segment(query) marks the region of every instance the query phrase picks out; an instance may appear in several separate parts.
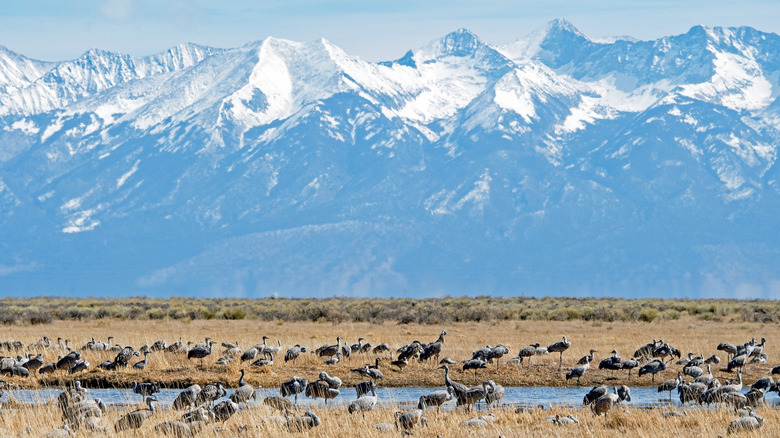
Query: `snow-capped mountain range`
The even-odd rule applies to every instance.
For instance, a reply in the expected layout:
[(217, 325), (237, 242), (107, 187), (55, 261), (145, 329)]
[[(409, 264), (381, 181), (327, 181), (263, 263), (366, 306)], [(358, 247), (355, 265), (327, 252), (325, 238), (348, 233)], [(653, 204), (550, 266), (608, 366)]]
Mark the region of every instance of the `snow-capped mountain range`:
[(776, 297), (780, 290), (780, 192), (777, 153), (780, 141), (780, 36), (750, 28), (693, 28), (685, 34), (641, 42), (627, 37), (593, 40), (562, 19), (504, 47), (493, 46), (462, 28), (392, 61), (371, 64), (324, 40), (303, 43), (271, 38), (229, 50), (185, 44), (153, 56), (135, 57), (93, 49), (71, 62), (40, 62), (0, 47), (0, 289), (7, 295), (59, 295), (330, 296), (337, 295), (432, 296), (444, 294)]

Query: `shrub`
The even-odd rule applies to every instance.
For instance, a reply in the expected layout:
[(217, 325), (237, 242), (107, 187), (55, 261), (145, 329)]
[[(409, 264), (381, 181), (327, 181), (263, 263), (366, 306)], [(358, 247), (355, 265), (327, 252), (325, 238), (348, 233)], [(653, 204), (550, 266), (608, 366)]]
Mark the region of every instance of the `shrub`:
[(655, 321), (658, 317), (658, 311), (654, 309), (649, 308), (645, 308), (639, 312), (638, 318), (640, 321), (647, 322), (651, 322)]

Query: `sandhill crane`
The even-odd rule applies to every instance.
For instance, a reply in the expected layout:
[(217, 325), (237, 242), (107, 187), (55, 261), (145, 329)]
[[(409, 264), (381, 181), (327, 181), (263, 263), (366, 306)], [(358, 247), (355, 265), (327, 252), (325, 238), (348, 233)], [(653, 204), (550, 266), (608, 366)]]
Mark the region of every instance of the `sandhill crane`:
[(718, 388), (720, 391), (729, 392), (738, 392), (742, 390), (743, 389), (743, 385), (742, 374), (738, 372), (738, 383), (733, 383), (726, 385), (724, 385)]
[(296, 344), (296, 345), (288, 349), (286, 353), (284, 358), (285, 362), (291, 361), (295, 364), (295, 360), (299, 357), (302, 352), (306, 352), (306, 348)]
[(621, 368), (625, 370), (628, 370), (628, 378), (630, 382), (631, 372), (632, 370), (640, 365), (641, 363), (642, 358), (629, 358), (631, 359), (624, 360), (622, 361)]
[(552, 423), (558, 425), (562, 425), (579, 424), (579, 422), (572, 414), (568, 414), (568, 415), (564, 417), (557, 414), (556, 414), (553, 420), (552, 419)]
[(563, 336), (561, 341), (552, 344), (547, 347), (547, 351), (550, 353), (559, 352), (559, 369), (561, 368), (562, 362), (562, 353), (566, 351), (572, 344), (567, 340), (566, 336)]
[(447, 388), (452, 388), (452, 394), (456, 397), (460, 396), (460, 395), (468, 390), (467, 386), (461, 383), (451, 380), (449, 376), (449, 365), (444, 365), (438, 368), (445, 370), (445, 384)]
[(748, 356), (758, 356), (762, 354), (765, 346), (766, 338), (762, 337), (760, 343), (754, 346), (752, 353)]
[(277, 396), (268, 396), (263, 400), (263, 404), (277, 410), (281, 412), (287, 412), (293, 409), (293, 404), (287, 399), (283, 397)]
[(239, 357), (242, 355), (242, 351), (239, 347), (239, 341), (235, 341), (235, 344), (229, 343), (222, 343), (223, 347), (225, 347), (224, 355), (230, 357), (231, 359), (235, 357)]
[(697, 378), (702, 375), (703, 375), (703, 371), (700, 367), (696, 366), (685, 366), (683, 369), (683, 373), (688, 376), (692, 377), (693, 379)]
[(195, 398), (195, 405), (199, 406), (205, 403), (215, 401), (225, 396), (227, 393), (221, 382), (217, 382), (214, 384), (209, 384), (205, 385)]
[(757, 389), (768, 390), (775, 387), (775, 383), (774, 379), (770, 376), (765, 376), (755, 381), (751, 386), (752, 389)]
[(732, 358), (727, 364), (727, 371), (730, 372), (736, 369), (741, 372), (745, 364), (747, 359), (747, 355), (741, 354)]
[(160, 392), (160, 384), (157, 382), (152, 382), (140, 383), (133, 381), (131, 384), (131, 388), (133, 392), (142, 396), (142, 397), (151, 396), (156, 393)]
[(21, 365), (30, 371), (34, 371), (38, 369), (43, 366), (45, 362), (42, 356), (42, 353), (39, 353), (35, 356), (30, 357)]
[(230, 400), (225, 400), (215, 405), (210, 411), (213, 412), (215, 421), (222, 421), (223, 424), (234, 414), (238, 411), (239, 408), (237, 404)]
[(185, 389), (181, 392), (179, 394), (173, 402), (172, 407), (178, 410), (193, 406), (198, 395), (201, 391), (201, 387), (197, 384), (193, 384)]
[(679, 371), (677, 378), (665, 381), (658, 386), (657, 391), (659, 393), (667, 391), (669, 392), (669, 400), (671, 401), (672, 395), (671, 397), (671, 392), (677, 388), (683, 380), (682, 375)]
[(680, 378), (679, 384), (677, 388), (679, 398), (681, 403), (684, 404), (690, 401), (699, 401), (699, 400), (703, 393), (707, 390), (707, 386), (702, 383), (694, 382), (687, 384)]
[(81, 354), (75, 351), (72, 351), (57, 361), (55, 369), (69, 369), (76, 362), (81, 359)]
[(591, 407), (593, 411), (595, 416), (601, 415), (603, 413), (606, 418), (606, 416), (608, 411), (616, 404), (620, 401), (619, 397), (617, 393), (607, 393), (597, 399), (595, 403)]
[(496, 358), (497, 370), (499, 370), (500, 358), (509, 353), (509, 349), (502, 344), (498, 344), (487, 352), (487, 358), (488, 362)]
[(189, 410), (182, 415), (182, 420), (186, 423), (190, 424), (197, 423), (207, 423), (214, 420), (214, 413), (210, 410), (203, 407), (198, 407)]
[(201, 346), (196, 346), (189, 350), (187, 357), (189, 359), (193, 358), (200, 359), (201, 368), (203, 368), (203, 359), (211, 354), (212, 350), (213, 342), (210, 341), (207, 346), (199, 347)]
[(427, 400), (424, 395), (420, 397), (417, 408), (406, 412), (397, 412), (394, 414), (396, 427), (406, 434), (411, 434), (411, 430), (420, 422), (425, 412)]
[[(69, 369), (69, 374), (74, 374), (78, 372), (87, 370), (90, 365), (88, 361), (84, 360), (78, 360), (71, 365)], [(14, 375), (19, 375), (25, 377), (29, 376), (29, 372), (27, 369), (20, 366), (17, 366), (12, 370)]]
[(118, 432), (131, 429), (137, 429), (141, 427), (146, 420), (153, 415), (156, 409), (155, 404), (158, 400), (154, 397), (147, 397), (146, 402), (148, 406), (148, 409), (140, 409), (126, 414), (119, 419), (114, 425), (115, 432)]
[(435, 357), (437, 362), (445, 341), (444, 338), (447, 333), (446, 330), (442, 330), (437, 340), (425, 346), (420, 354), (419, 361), (424, 362), (428, 361), (431, 357)]
[(587, 362), (588, 363), (593, 361), (594, 359), (594, 353), (598, 351), (597, 350), (591, 349), (588, 355), (586, 355), (580, 358), (576, 363), (576, 365), (583, 365)]
[(736, 355), (741, 355), (743, 354), (749, 357), (752, 355), (756, 345), (756, 340), (754, 336), (751, 340), (745, 343), (740, 346), (737, 346), (737, 350)]
[(630, 389), (628, 386), (624, 385), (620, 385), (615, 389), (620, 401), (631, 401)]
[(706, 385), (710, 385), (709, 384), (713, 379), (714, 378), (711, 371), (711, 365), (707, 364), (707, 373), (699, 376), (694, 379), (694, 382), (698, 382), (703, 383)]
[(657, 373), (662, 371), (666, 369), (667, 367), (666, 363), (658, 359), (654, 359), (654, 360), (642, 366), (639, 371), (638, 374), (640, 377), (645, 374), (652, 374), (652, 383), (654, 386), (654, 378)]
[(236, 390), (230, 395), (229, 399), (235, 403), (239, 404), (248, 402), (250, 398), (257, 400), (257, 395), (255, 389), (252, 385), (244, 381), (245, 371), (246, 370), (242, 369), (240, 371), (241, 374), (238, 382), (238, 386)]
[(250, 366), (264, 367), (266, 366), (271, 367), (274, 365), (273, 356), (274, 356), (272, 352), (268, 351), (267, 351), (263, 353), (265, 357), (258, 359), (250, 364)]
[(486, 395), (485, 401), (490, 409), (493, 403), (496, 403), (496, 407), (500, 405), (503, 398), (504, 392), (504, 388), (501, 384), (496, 384), (492, 379), (487, 382), (488, 386), (487, 387), (488, 391)]
[(179, 351), (183, 346), (183, 344), (182, 337), (180, 337), (178, 341), (167, 346), (165, 350), (166, 352), (175, 353)]
[(243, 362), (253, 360), (258, 356), (259, 350), (255, 347), (253, 347), (249, 349), (245, 351), (244, 351), (240, 358), (242, 363)]
[(586, 355), (586, 361), (584, 365), (574, 368), (568, 372), (565, 376), (567, 383), (570, 378), (577, 378), (577, 385), (580, 385), (581, 378), (589, 368), (590, 359)]
[(684, 357), (675, 362), (676, 365), (680, 365), (684, 366), (688, 364), (693, 360), (693, 353), (689, 352), (686, 357)]
[(356, 393), (358, 399), (363, 396), (376, 390), (376, 383), (372, 380), (368, 380), (370, 381), (365, 381), (361, 382), (356, 385)]
[(193, 428), (192, 425), (178, 420), (169, 420), (155, 425), (154, 430), (157, 434), (164, 436), (171, 436), (179, 438), (189, 438), (195, 436), (197, 432), (193, 429), (198, 429), (198, 427)]
[(368, 377), (376, 381), (376, 380), (383, 379), (383, 373), (377, 368), (370, 368), (369, 365), (365, 365), (365, 372), (367, 376)]
[(398, 367), (398, 371), (401, 372), (407, 365), (408, 367), (408, 360), (404, 359), (400, 359), (392, 360), (392, 352), (391, 355), (391, 360), (390, 365)]
[(751, 411), (748, 416), (741, 417), (735, 420), (730, 423), (727, 429), (728, 434), (744, 431), (756, 430), (762, 427), (764, 423), (764, 419)]
[(210, 337), (205, 337), (205, 340), (203, 341), (198, 342), (192, 347), (195, 348), (205, 348), (207, 347), (212, 343)]
[(474, 370), (475, 382), (477, 381), (477, 371), (482, 368), (486, 368), (487, 361), (480, 359), (473, 359), (464, 363), (462, 367), (462, 371), (470, 370)]
[(737, 348), (734, 344), (726, 343), (721, 343), (715, 348), (719, 351), (723, 351), (727, 353), (727, 360), (730, 360), (732, 356), (736, 354), (737, 352)]
[(706, 359), (704, 361), (705, 364), (709, 364), (713, 363), (717, 364), (721, 362), (721, 359), (716, 355), (714, 354), (712, 355)]
[(350, 347), (351, 353), (358, 353), (362, 350), (363, 342), (364, 338), (360, 337), (359, 336), (358, 343), (356, 344), (352, 344)]
[(308, 383), (307, 379), (294, 376), (289, 380), (282, 383), (280, 389), (280, 393), (282, 397), (287, 397), (293, 395), (297, 404), (297, 395), (305, 391), (306, 387)]
[(144, 355), (144, 359), (140, 361), (133, 364), (132, 367), (135, 369), (143, 370), (146, 366), (149, 352), (145, 352)]
[(440, 406), (448, 401), (452, 400), (451, 388), (447, 390), (437, 390), (430, 393), (425, 396), (427, 401), (427, 406), (431, 407), (435, 406), (438, 413)]
[(319, 379), (327, 383), (329, 387), (335, 389), (339, 389), (342, 385), (342, 380), (335, 376), (330, 376), (327, 372), (323, 371), (319, 375)]
[(339, 336), (335, 345), (324, 345), (315, 350), (315, 353), (320, 357), (332, 357), (339, 353), (339, 350), (341, 346), (341, 337)]
[(645, 345), (636, 350), (633, 355), (634, 358), (647, 358), (651, 357), (658, 344), (657, 340), (653, 339), (653, 342)]
[(623, 362), (618, 354), (617, 350), (612, 350), (612, 356), (606, 358), (600, 361), (598, 368), (601, 369), (606, 369), (612, 371), (621, 370), (623, 367)]
[(604, 385), (598, 385), (600, 386), (595, 386), (584, 396), (583, 400), (583, 404), (587, 406), (593, 404), (598, 398), (602, 396), (608, 392), (608, 387)]
[(312, 382), (308, 384), (305, 391), (305, 395), (314, 399), (323, 398), (325, 402), (325, 406), (327, 406), (327, 401), (336, 397), (341, 393), (338, 389), (332, 388), (328, 385), (328, 383), (322, 380), (317, 380), (319, 381)]
[(303, 432), (311, 429), (320, 425), (321, 421), (319, 417), (312, 411), (307, 411), (303, 416), (299, 416), (288, 418), (287, 423), (287, 427), (290, 432)]
[(344, 341), (344, 343), (341, 347), (341, 355), (349, 361), (351, 360), (351, 349), (347, 341)]
[(266, 346), (263, 351), (264, 353), (267, 352), (271, 353), (274, 355), (278, 356), (282, 349), (282, 347), (281, 340), (277, 339), (277, 346)]
[(488, 383), (484, 381), (481, 387), (474, 388), (470, 388), (464, 393), (458, 396), (456, 404), (458, 406), (465, 405), (470, 412), (473, 405), (482, 400), (487, 396), (488, 392), (487, 387)]
[(663, 361), (665, 361), (665, 359), (668, 355), (670, 358), (670, 362), (675, 356), (680, 359), (681, 354), (678, 349), (665, 342), (661, 342), (659, 346), (654, 349), (652, 357), (659, 358)]
[(373, 348), (372, 352), (375, 354), (380, 354), (385, 352), (389, 352), (392, 350), (390, 346), (386, 343), (381, 343)]
[(324, 362), (325, 365), (334, 365), (341, 361), (341, 356), (340, 352), (336, 352), (335, 356), (327, 359)]
[(522, 359), (528, 358), (528, 362), (530, 366), (530, 358), (534, 356), (536, 354), (536, 350), (541, 344), (537, 342), (538, 343), (532, 344), (523, 348), (518, 352), (518, 356)]
[[(165, 341), (163, 340), (158, 340), (154, 342), (150, 348), (150, 351), (154, 352), (157, 351), (162, 351), (166, 349), (167, 345)], [(110, 344), (110, 339), (109, 342)]]
[(376, 393), (374, 389), (371, 389), (371, 396), (366, 395), (357, 398), (355, 401), (351, 402), (348, 408), (348, 412), (351, 413), (359, 412), (364, 413), (374, 409), (377, 403), (378, 398)]

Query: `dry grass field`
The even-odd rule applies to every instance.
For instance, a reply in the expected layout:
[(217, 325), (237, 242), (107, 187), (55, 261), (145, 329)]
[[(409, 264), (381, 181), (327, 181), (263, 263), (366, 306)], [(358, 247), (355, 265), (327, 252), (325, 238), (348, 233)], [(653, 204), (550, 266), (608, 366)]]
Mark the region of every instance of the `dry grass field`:
[[(563, 374), (591, 349), (597, 350), (596, 361), (608, 356), (615, 348), (624, 359), (630, 357), (637, 348), (655, 339), (662, 339), (679, 349), (684, 356), (689, 352), (706, 357), (716, 353), (724, 360), (713, 368), (713, 374), (722, 380), (736, 376), (725, 372), (726, 353), (715, 351), (719, 342), (741, 344), (753, 338), (767, 337), (768, 362), (748, 365), (745, 369), (744, 381), (751, 382), (769, 373), (772, 367), (779, 364), (774, 355), (773, 341), (780, 338), (780, 327), (776, 324), (705, 321), (689, 317), (674, 320), (661, 322), (511, 321), (452, 323), (446, 325), (343, 323), (338, 324), (326, 323), (238, 320), (144, 320), (55, 321), (48, 324), (17, 326), (0, 326), (0, 341), (14, 339), (30, 344), (47, 335), (54, 342), (59, 337), (70, 339), (70, 345), (78, 349), (93, 338), (105, 341), (111, 335), (121, 346), (130, 345), (137, 349), (160, 339), (170, 343), (180, 340), (197, 342), (209, 337), (215, 341), (214, 350), (200, 369), (199, 361), (175, 353), (157, 352), (150, 354), (147, 368), (141, 372), (131, 368), (114, 371), (97, 370), (95, 365), (116, 356), (111, 352), (82, 352), (91, 369), (73, 376), (61, 371), (43, 378), (4, 378), (26, 387), (62, 384), (64, 380), (80, 379), (86, 386), (99, 387), (127, 386), (132, 381), (159, 381), (168, 386), (177, 387), (220, 380), (232, 385), (238, 380), (240, 361), (224, 366), (214, 364), (221, 354), (221, 342), (237, 342), (243, 350), (261, 342), (264, 335), (269, 337), (269, 344), (282, 343), (282, 352), (297, 343), (312, 350), (324, 344), (335, 344), (337, 335), (352, 345), (361, 337), (374, 345), (385, 342), (395, 349), (412, 341), (433, 342), (443, 328), (447, 330), (442, 356), (448, 356), (459, 362), (471, 357), (473, 351), (486, 345), (505, 344), (511, 352), (501, 360), (499, 370), (494, 363), (478, 373), (480, 380), (491, 379), (506, 386), (566, 386)], [(276, 357), (272, 368), (249, 367), (245, 362), (248, 382), (274, 388), (294, 375), (313, 378), (322, 370), (343, 377), (345, 384), (355, 384), (362, 378), (349, 370), (383, 357), (379, 364), (384, 371), (383, 386), (443, 386), (443, 372), (437, 364), (412, 362), (403, 372), (394, 372), (389, 364), (389, 355), (360, 354), (334, 365), (325, 366), (314, 354), (305, 353), (294, 363), (285, 363), (282, 357)], [(573, 345), (564, 354), (560, 373), (557, 354), (535, 357), (519, 366), (505, 364), (524, 346), (538, 342), (543, 346), (559, 341), (564, 334)], [(582, 386), (589, 386), (611, 377), (613, 382), (636, 386), (650, 386), (651, 376), (636, 377), (635, 369), (629, 382), (626, 372), (614, 373), (597, 369), (597, 361), (582, 380)], [(452, 378), (473, 384), (473, 373), (464, 373), (455, 364), (452, 368)], [(680, 367), (671, 367), (656, 376), (656, 382), (675, 377)], [(42, 351), (47, 362), (57, 360), (58, 351), (50, 349)]]
[[(305, 353), (293, 364), (276, 357), (272, 368), (258, 368), (235, 362), (224, 367), (214, 363), (221, 354), (220, 342), (238, 342), (242, 349), (262, 342), (263, 334), (274, 344), (280, 339), (283, 351), (297, 343), (312, 350), (324, 344), (334, 344), (338, 335), (352, 345), (360, 336), (374, 345), (385, 342), (395, 349), (416, 340), (434, 342), (442, 329), (448, 330), (442, 354), (461, 362), (482, 346), (503, 343), (511, 352), (501, 360), (500, 370), (493, 364), (479, 372), (478, 382), (491, 379), (505, 386), (566, 386), (563, 375), (579, 358), (595, 348), (597, 362), (615, 349), (626, 359), (638, 348), (654, 339), (662, 339), (680, 349), (684, 356), (689, 352), (706, 356), (717, 353), (724, 361), (713, 367), (713, 374), (721, 380), (735, 376), (725, 372), (725, 353), (715, 351), (719, 342), (741, 344), (753, 338), (767, 337), (768, 362), (749, 365), (744, 372), (746, 385), (767, 374), (775, 364), (773, 340), (780, 339), (780, 327), (773, 323), (730, 321), (710, 321), (684, 315), (676, 319), (650, 322), (634, 321), (529, 321), (451, 322), (444, 325), (352, 322), (298, 322), (241, 320), (141, 320), (103, 319), (0, 326), (0, 340), (19, 340), (29, 345), (44, 336), (67, 339), (77, 349), (93, 338), (105, 341), (111, 335), (117, 343), (137, 348), (161, 339), (169, 343), (177, 341), (200, 341), (208, 337), (215, 341), (214, 353), (204, 360), (203, 370), (198, 362), (174, 353), (158, 352), (150, 354), (147, 369), (140, 371), (130, 368), (113, 371), (98, 370), (95, 365), (116, 355), (109, 352), (82, 352), (91, 365), (90, 370), (70, 376), (62, 370), (45, 377), (2, 377), (22, 387), (35, 388), (44, 385), (61, 385), (67, 380), (79, 379), (88, 387), (124, 387), (132, 381), (158, 381), (171, 388), (220, 380), (234, 388), (242, 367), (247, 369), (246, 381), (272, 389), (295, 374), (315, 381), (320, 370), (341, 377), (348, 387), (364, 379), (349, 370), (390, 355), (362, 354), (328, 367), (312, 354)], [(452, 412), (427, 412), (428, 427), (415, 429), (418, 436), (468, 437), (581, 436), (596, 437), (616, 435), (642, 437), (673, 436), (725, 436), (728, 423), (738, 417), (731, 409), (689, 409), (685, 417), (663, 418), (664, 409), (616, 408), (605, 417), (595, 417), (589, 410), (555, 407), (551, 410), (515, 414), (514, 406), (495, 410), (496, 421), (484, 428), (465, 428), (459, 423), (478, 414), (459, 409)], [(315, 409), (323, 424), (305, 434), (320, 437), (369, 437), (400, 434), (396, 432), (379, 432), (376, 423), (393, 423), (394, 412), (407, 407), (382, 408), (362, 415), (347, 413), (345, 408), (323, 409), (319, 403)], [(41, 436), (64, 423), (55, 405), (41, 406), (6, 406), (0, 409), (0, 436)], [(276, 414), (268, 407), (241, 410), (224, 424), (209, 424), (200, 436), (285, 436), (290, 432), (267, 419)], [(402, 372), (393, 372), (387, 360), (379, 361), (385, 377), (379, 385), (444, 388), (444, 374), (437, 364), (412, 363)], [(560, 372), (557, 355), (538, 356), (519, 366), (505, 364), (524, 346), (538, 342), (544, 346), (559, 341), (565, 334), (573, 346), (564, 353)], [(600, 383), (650, 386), (650, 376), (627, 378), (625, 372), (614, 374), (596, 369), (596, 363), (582, 380), (583, 394), (594, 384)], [(138, 431), (121, 433), (130, 436), (156, 436), (153, 425), (181, 416), (180, 412), (161, 410)], [(763, 407), (759, 412), (766, 420), (761, 436), (780, 436), (779, 411)], [(572, 414), (580, 420), (579, 425), (557, 426), (545, 419), (555, 414)], [(474, 376), (454, 364), (451, 378), (473, 385)], [(131, 408), (108, 411), (100, 422), (111, 430), (112, 423)], [(676, 376), (679, 366), (673, 366), (656, 377), (656, 383)], [(57, 350), (42, 350), (47, 361), (57, 360)]]
[[(588, 409), (555, 407), (550, 410), (539, 410), (528, 413), (517, 413), (512, 409), (493, 409), (497, 420), (485, 427), (464, 427), (461, 422), (486, 412), (470, 413), (460, 409), (449, 412), (426, 411), (428, 426), (413, 429), (413, 436), (458, 438), (489, 437), (528, 437), (533, 436), (566, 437), (604, 437), (625, 436), (648, 438), (682, 436), (711, 437), (726, 436), (729, 423), (738, 417), (732, 409), (686, 409), (685, 416), (665, 418), (663, 409), (651, 410), (617, 407), (604, 416), (596, 417)], [(362, 414), (349, 414), (345, 408), (326, 409), (317, 407), (312, 410), (323, 420), (320, 426), (303, 433), (291, 433), (283, 426), (272, 420), (280, 413), (263, 406), (258, 408), (241, 410), (224, 423), (212, 423), (205, 426), (197, 436), (242, 437), (264, 437), (295, 436), (357, 438), (392, 436), (403, 436), (395, 429), (385, 433), (376, 429), (378, 423), (392, 423), (396, 407), (379, 409)], [(58, 409), (53, 404), (45, 406), (27, 407), (11, 411), (0, 409), (0, 436), (44, 436), (63, 424)], [(137, 430), (120, 432), (117, 436), (147, 437), (160, 437), (153, 427), (159, 423), (180, 418), (181, 411), (159, 410)], [(747, 436), (780, 436), (780, 410), (765, 407), (757, 411), (766, 421), (761, 431), (742, 433)], [(109, 436), (115, 435), (112, 426), (119, 417), (136, 407), (129, 407), (123, 410), (108, 410), (101, 419), (100, 424), (107, 427)], [(580, 423), (571, 425), (553, 425), (548, 418), (555, 414), (576, 416)], [(79, 431), (76, 436), (100, 436), (100, 433)]]

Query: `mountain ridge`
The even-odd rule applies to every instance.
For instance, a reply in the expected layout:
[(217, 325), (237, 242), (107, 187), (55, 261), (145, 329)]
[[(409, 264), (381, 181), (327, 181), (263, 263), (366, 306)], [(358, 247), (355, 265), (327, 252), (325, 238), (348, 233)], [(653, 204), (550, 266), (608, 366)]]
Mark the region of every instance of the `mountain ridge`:
[(303, 43), (270, 37), (228, 50), (186, 43), (143, 58), (94, 49), (61, 64), (33, 61), (4, 48), (0, 55), (0, 105), (0, 284), (11, 294), (268, 296), (499, 294), (657, 296), (772, 296), (777, 291), (778, 243), (771, 233), (778, 225), (777, 152), (780, 134), (777, 36), (750, 28), (693, 28), (684, 34), (644, 42), (620, 38), (608, 43), (591, 39), (563, 19), (504, 47), (494, 47), (464, 28), (410, 51), (397, 61), (370, 63), (351, 55), (324, 39)]

